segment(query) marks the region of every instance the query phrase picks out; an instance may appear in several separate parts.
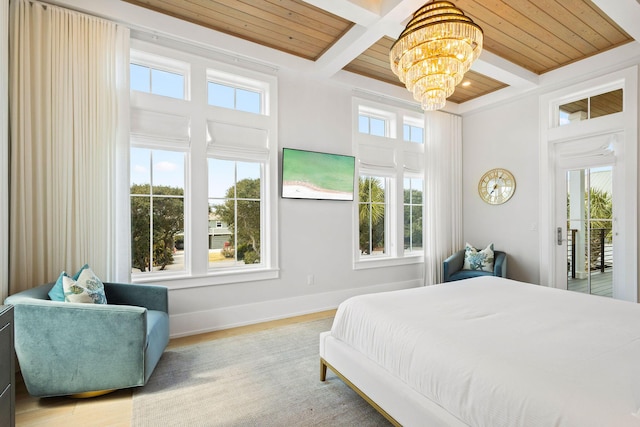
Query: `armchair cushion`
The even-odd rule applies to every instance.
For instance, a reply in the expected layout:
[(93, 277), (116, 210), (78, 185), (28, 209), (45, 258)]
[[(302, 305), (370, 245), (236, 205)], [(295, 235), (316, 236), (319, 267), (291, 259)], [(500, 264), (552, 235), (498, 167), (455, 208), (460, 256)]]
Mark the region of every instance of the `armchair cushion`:
[(81, 271), (80, 277), (76, 280), (67, 276), (62, 277), (63, 286), (65, 301), (70, 302), (86, 303), (107, 304), (107, 302), (102, 281), (95, 275), (91, 269), (87, 267)]
[[(63, 271), (58, 278), (54, 285), (48, 293), (49, 298), (53, 301), (65, 301), (64, 291), (63, 284), (63, 277), (69, 277), (67, 273)], [(89, 266), (86, 263), (73, 277), (74, 280), (78, 280), (79, 277), (83, 270)]]
[(489, 244), (485, 249), (479, 250), (468, 243), (465, 244), (465, 255), (463, 269), (466, 270), (483, 271), (491, 273), (494, 267), (494, 258), (493, 243)]

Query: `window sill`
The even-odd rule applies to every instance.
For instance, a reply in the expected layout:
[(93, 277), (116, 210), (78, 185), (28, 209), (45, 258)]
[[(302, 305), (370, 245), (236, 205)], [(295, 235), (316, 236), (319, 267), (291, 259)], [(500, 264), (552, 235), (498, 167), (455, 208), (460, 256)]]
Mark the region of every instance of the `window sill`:
[(394, 266), (399, 266), (415, 264), (422, 264), (424, 261), (424, 255), (421, 253), (404, 256), (405, 257), (376, 257), (369, 259), (362, 259), (354, 261), (354, 270), (358, 270), (374, 268), (380, 268)]
[(174, 274), (169, 275), (157, 274), (152, 276), (131, 278), (133, 283), (139, 283), (160, 284), (165, 285), (171, 289), (182, 289), (211, 286), (276, 279), (279, 278), (279, 269), (269, 268), (259, 268), (261, 269), (234, 270), (230, 270), (210, 272), (203, 275), (189, 275), (186, 273), (180, 275)]

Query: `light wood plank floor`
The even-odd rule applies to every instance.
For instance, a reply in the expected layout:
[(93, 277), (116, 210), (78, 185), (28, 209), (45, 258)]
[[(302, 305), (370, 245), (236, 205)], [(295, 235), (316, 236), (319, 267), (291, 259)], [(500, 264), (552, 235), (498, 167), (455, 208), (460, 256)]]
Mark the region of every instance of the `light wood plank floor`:
[[(76, 426), (81, 427), (130, 426), (132, 414), (132, 389), (119, 390), (109, 394), (97, 397), (84, 399), (76, 399), (68, 397), (60, 397), (39, 399), (32, 397), (28, 394), (19, 374), (16, 374), (16, 426), (21, 427), (59, 426), (72, 427)], [(322, 319), (335, 316), (335, 310), (321, 312), (241, 327), (174, 339), (170, 341), (168, 348), (172, 348), (244, 334), (296, 323)]]

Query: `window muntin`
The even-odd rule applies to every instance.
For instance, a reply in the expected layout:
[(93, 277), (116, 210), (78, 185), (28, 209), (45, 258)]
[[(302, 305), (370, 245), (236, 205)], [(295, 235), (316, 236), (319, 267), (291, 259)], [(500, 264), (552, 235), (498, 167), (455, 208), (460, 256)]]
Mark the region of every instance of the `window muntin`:
[(180, 99), (185, 99), (185, 76), (179, 73), (167, 71), (149, 66), (132, 63), (130, 65), (130, 89), (137, 91), (175, 98)]
[(383, 255), (387, 253), (386, 236), (387, 198), (388, 179), (382, 176), (366, 175), (359, 176), (359, 201), (358, 205), (359, 219), (359, 241), (360, 257), (363, 258)]
[(423, 202), (424, 180), (420, 178), (408, 177), (404, 179), (403, 189), (404, 197), (404, 253), (421, 252), (423, 249)]
[(238, 87), (211, 81), (208, 81), (208, 104), (214, 106), (252, 113), (258, 114), (262, 114), (262, 93), (258, 91)]
[[(262, 264), (261, 238), (264, 227), (264, 221), (261, 207), (263, 196), (262, 163), (208, 158), (209, 226), (209, 247), (208, 264), (210, 269), (253, 266)], [(216, 227), (219, 222), (223, 227)]]
[(184, 233), (185, 225), (185, 154), (181, 152), (131, 147), (130, 155), (131, 250), (132, 274), (141, 276), (146, 273), (162, 271), (185, 271)]
[(404, 141), (412, 142), (421, 144), (424, 143), (424, 128), (405, 123), (403, 126), (403, 137)]
[(358, 130), (360, 133), (384, 137), (387, 135), (387, 121), (383, 118), (368, 115), (360, 114), (358, 117)]

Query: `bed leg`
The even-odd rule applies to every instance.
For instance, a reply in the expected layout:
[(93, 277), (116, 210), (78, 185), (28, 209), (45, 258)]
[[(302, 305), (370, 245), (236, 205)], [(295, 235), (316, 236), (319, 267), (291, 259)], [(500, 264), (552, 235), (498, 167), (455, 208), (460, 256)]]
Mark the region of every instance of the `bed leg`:
[(324, 382), (326, 379), (327, 370), (327, 366), (322, 358), (320, 358), (320, 381)]

